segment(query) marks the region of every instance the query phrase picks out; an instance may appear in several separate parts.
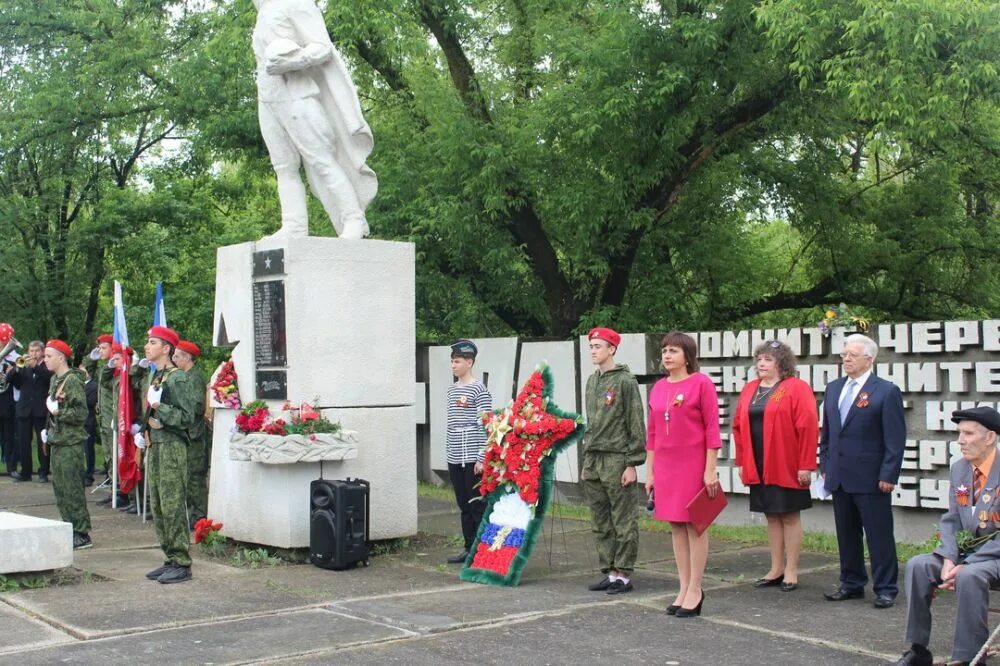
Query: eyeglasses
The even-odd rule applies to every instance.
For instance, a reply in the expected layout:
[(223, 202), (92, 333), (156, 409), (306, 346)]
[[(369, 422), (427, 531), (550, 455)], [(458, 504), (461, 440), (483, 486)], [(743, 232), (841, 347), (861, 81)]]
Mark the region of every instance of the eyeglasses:
[(850, 359), (855, 360), (867, 356), (866, 354), (853, 352), (842, 352), (838, 355), (843, 359)]

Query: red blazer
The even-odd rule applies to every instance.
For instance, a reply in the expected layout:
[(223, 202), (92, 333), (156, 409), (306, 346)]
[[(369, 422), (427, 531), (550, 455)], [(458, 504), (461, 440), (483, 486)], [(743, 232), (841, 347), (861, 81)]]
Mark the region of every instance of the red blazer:
[[(792, 377), (783, 380), (770, 395), (764, 412), (764, 483), (795, 489), (804, 488), (797, 481), (797, 470), (813, 470), (817, 468), (817, 454), (819, 426), (816, 398), (809, 384), (798, 378)], [(758, 475), (751, 439), (749, 405), (759, 385), (760, 380), (753, 380), (745, 386), (738, 401), (733, 426), (733, 432), (736, 449), (735, 464), (741, 468), (741, 479), (746, 486), (763, 482)]]

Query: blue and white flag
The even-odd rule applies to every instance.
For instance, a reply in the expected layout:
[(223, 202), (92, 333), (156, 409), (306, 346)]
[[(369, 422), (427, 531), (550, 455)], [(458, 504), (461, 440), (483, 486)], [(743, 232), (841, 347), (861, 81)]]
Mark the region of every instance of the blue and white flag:
[(162, 282), (156, 282), (156, 292), (154, 305), (153, 322), (152, 321), (153, 326), (168, 326), (165, 310)]
[(121, 345), (123, 348), (129, 346), (129, 341), (123, 303), (121, 284), (116, 280), (114, 283), (114, 299), (113, 312), (114, 316), (113, 331), (113, 335), (114, 341)]

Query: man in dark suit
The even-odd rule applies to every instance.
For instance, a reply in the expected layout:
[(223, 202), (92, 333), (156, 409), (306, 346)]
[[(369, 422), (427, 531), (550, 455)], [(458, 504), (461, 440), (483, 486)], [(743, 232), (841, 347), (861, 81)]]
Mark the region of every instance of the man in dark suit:
[(32, 341), (28, 346), (27, 358), (23, 367), (15, 368), (8, 376), (10, 383), (21, 392), (15, 408), (21, 464), (21, 474), (15, 472), (10, 475), (17, 481), (30, 481), (33, 471), (33, 461), (31, 445), (33, 434), (36, 439), (39, 459), (38, 481), (48, 482), (49, 466), (49, 457), (42, 442), (41, 433), (45, 426), (48, 413), (46, 405), (52, 373), (43, 364), (44, 345), (39, 341)]
[(963, 664), (975, 661), (989, 636), (988, 613), (990, 587), (1000, 584), (1000, 541), (995, 536), (1000, 533), (1000, 466), (996, 459), (997, 442), (1000, 431), (1000, 414), (990, 406), (954, 411), (951, 420), (957, 424), (962, 458), (951, 466), (948, 510), (940, 520), (940, 544), (934, 552), (916, 556), (907, 563), (905, 576), (908, 604), (906, 639), (911, 645), (896, 666), (930, 666), (935, 662), (928, 648), (931, 628), (931, 603), (938, 589), (955, 590), (958, 604), (951, 658)]
[(15, 367), (14, 362), (17, 356), (17, 352), (10, 352), (11, 359), (0, 359), (0, 373), (4, 373), (0, 378), (0, 449), (8, 473), (16, 472), (19, 459), (19, 445), (15, 435), (15, 409), (14, 388), (7, 379), (6, 373)]
[(892, 494), (900, 473), (906, 437), (906, 429), (901, 391), (895, 385), (872, 374), (872, 369), (878, 350), (877, 344), (868, 336), (852, 335), (846, 338), (841, 357), (845, 376), (830, 383), (825, 390), (822, 433), (820, 440), (820, 466), (827, 491), (832, 493), (841, 569), (839, 589), (824, 595), (827, 600), (834, 601), (864, 597), (868, 580), (864, 559), (863, 534), (867, 539), (871, 562), (875, 608), (891, 608), (897, 593), (898, 565), (893, 531)]

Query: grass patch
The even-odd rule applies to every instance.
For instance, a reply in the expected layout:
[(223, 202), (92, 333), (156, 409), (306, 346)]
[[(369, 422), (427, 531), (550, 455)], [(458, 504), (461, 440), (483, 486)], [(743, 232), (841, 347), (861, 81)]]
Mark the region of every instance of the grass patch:
[[(717, 524), (710, 527), (709, 533), (713, 539), (745, 546), (762, 546), (768, 543), (765, 525), (731, 526)], [(801, 550), (811, 552), (835, 555), (839, 553), (836, 535), (818, 532), (804, 532)], [(553, 502), (547, 512), (550, 517), (569, 520), (590, 521), (591, 517), (589, 509), (585, 506), (565, 503)], [(916, 544), (896, 543), (898, 560), (905, 562), (916, 555), (933, 551), (936, 543), (936, 537), (931, 537), (925, 542)], [(418, 486), (418, 495), (435, 499), (454, 500), (454, 494), (450, 488), (420, 482)], [(652, 532), (670, 533), (670, 523), (658, 521), (643, 512), (639, 518), (639, 526), (641, 530)], [(867, 557), (867, 546), (864, 555)]]
[(62, 569), (43, 572), (31, 572), (0, 575), (0, 593), (22, 590), (42, 589), (50, 587), (61, 587), (105, 581), (109, 579), (72, 567)]
[(424, 482), (418, 483), (418, 496), (435, 499), (455, 501), (455, 496), (453, 489), (447, 486), (442, 485), (440, 486)]
[(239, 547), (230, 560), (230, 564), (234, 567), (256, 569), (261, 568), (278, 566), (282, 564), (282, 560), (274, 555), (265, 547), (253, 548)]
[(380, 541), (372, 543), (369, 551), (371, 556), (385, 556), (397, 554), (411, 549), (414, 546), (409, 538), (398, 538)]

